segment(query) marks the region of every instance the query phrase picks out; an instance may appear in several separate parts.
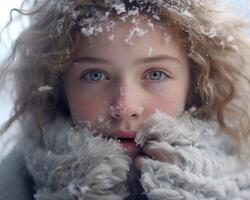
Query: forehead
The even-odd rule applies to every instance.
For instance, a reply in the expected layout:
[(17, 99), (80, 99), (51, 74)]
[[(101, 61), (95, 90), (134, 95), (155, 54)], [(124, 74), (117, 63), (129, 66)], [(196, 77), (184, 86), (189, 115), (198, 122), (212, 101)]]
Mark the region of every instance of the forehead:
[(98, 28), (102, 27), (100, 31), (96, 34), (88, 35), (81, 33), (79, 46), (78, 50), (81, 51), (97, 51), (102, 49), (100, 48), (108, 48), (117, 46), (121, 47), (125, 49), (135, 49), (138, 45), (145, 48), (150, 47), (159, 46), (170, 46), (174, 44), (178, 46), (182, 46), (183, 40), (179, 28), (175, 25), (155, 20), (145, 15), (141, 15), (133, 16), (125, 19), (127, 20), (122, 20), (112, 17), (112, 27), (98, 26)]

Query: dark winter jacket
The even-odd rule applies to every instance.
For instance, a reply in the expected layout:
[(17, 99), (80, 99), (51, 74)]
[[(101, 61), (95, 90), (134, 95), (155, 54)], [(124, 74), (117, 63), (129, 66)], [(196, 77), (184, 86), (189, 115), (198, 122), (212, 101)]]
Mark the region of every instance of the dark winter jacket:
[(11, 153), (6, 156), (0, 163), (0, 200), (33, 200), (33, 193), (34, 183), (29, 175), (29, 174), (26, 168), (24, 160), (21, 154), (15, 148)]

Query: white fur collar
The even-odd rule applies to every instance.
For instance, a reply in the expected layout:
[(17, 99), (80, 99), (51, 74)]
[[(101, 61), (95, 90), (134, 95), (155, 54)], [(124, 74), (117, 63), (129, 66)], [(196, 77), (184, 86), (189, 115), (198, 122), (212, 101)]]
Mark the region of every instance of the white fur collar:
[(23, 149), (26, 158), (27, 166), (36, 184), (36, 191), (35, 198), (39, 200), (85, 199), (92, 200), (120, 200), (124, 199), (130, 195), (131, 199), (139, 199), (136, 193), (140, 191), (140, 185), (135, 185), (139, 188), (134, 190), (128, 186), (136, 182), (140, 182), (144, 189), (145, 195), (142, 199), (182, 199), (228, 199), (227, 193), (236, 198), (243, 199), (250, 194), (249, 190), (250, 186), (250, 172), (238, 161), (234, 151), (235, 146), (233, 140), (227, 135), (222, 133), (218, 134), (218, 126), (214, 123), (207, 123), (184, 116), (177, 120), (158, 112), (146, 120), (138, 134), (136, 139), (137, 143), (142, 145), (150, 139), (152, 135), (157, 136), (159, 141), (156, 145), (166, 150), (171, 158), (171, 163), (161, 163), (155, 160), (145, 159), (142, 169), (141, 179), (139, 181), (133, 170), (130, 172), (131, 159), (121, 147), (117, 141), (111, 139), (107, 140), (100, 136), (93, 136), (93, 133), (87, 129), (77, 131), (71, 127), (69, 123), (59, 119), (52, 127), (46, 127), (44, 138), (44, 145), (38, 147), (36, 143), (29, 139), (24, 140)]

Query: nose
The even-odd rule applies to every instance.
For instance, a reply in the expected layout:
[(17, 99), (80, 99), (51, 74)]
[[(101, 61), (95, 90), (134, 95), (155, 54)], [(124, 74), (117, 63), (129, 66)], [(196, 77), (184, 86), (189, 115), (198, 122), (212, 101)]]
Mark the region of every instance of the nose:
[(109, 112), (111, 117), (116, 119), (119, 120), (124, 120), (137, 119), (142, 115), (144, 108), (140, 99), (140, 95), (133, 89), (129, 88), (121, 87), (118, 93), (114, 99), (113, 104), (110, 105)]

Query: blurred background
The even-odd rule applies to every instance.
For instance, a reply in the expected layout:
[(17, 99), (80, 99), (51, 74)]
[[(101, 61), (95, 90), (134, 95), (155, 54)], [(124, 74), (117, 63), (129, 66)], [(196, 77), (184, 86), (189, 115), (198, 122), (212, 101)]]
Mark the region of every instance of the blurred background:
[[(13, 40), (18, 36), (24, 27), (28, 25), (28, 20), (22, 21), (22, 25), (15, 23), (12, 25), (8, 31), (4, 31), (1, 33), (0, 44), (0, 64), (6, 56), (7, 56)], [(11, 92), (10, 85), (11, 87), (11, 80), (8, 86), (3, 91), (0, 84), (0, 126), (7, 120), (10, 115), (12, 107)], [(6, 24), (10, 18), (10, 10), (13, 8), (19, 8), (23, 0), (10, 0), (8, 1), (4, 0), (0, 0), (0, 31)], [(232, 8), (232, 15), (240, 15), (247, 16), (248, 20), (250, 20), (250, 5), (249, 0), (225, 0), (228, 7)], [(7, 149), (4, 145), (15, 133), (15, 131), (10, 131), (10, 135), (8, 132), (7, 136), (0, 136), (0, 159), (1, 155), (5, 155), (11, 148), (14, 144), (14, 142), (10, 143)], [(13, 17), (17, 16), (13, 12)], [(250, 31), (248, 34), (250, 35)]]
[[(24, 26), (28, 24), (28, 20), (24, 21), (23, 21), (22, 25), (15, 23), (10, 28), (8, 31), (4, 31), (1, 33), (0, 42), (0, 65), (4, 59), (8, 54), (12, 44), (12, 41), (15, 40), (20, 33)], [(9, 84), (3, 89), (0, 84), (0, 128), (4, 122), (9, 118), (13, 104), (12, 105), (11, 90), (11, 81), (9, 81)], [(10, 18), (10, 10), (13, 8), (17, 8), (21, 6), (22, 0), (12, 0), (8, 1), (4, 0), (0, 0), (0, 30), (4, 29), (3, 28), (9, 20)], [(6, 155), (11, 149), (15, 143), (15, 142), (16, 141), (11, 139), (15, 137), (16, 132), (11, 129), (6, 135), (2, 136), (0, 136), (0, 159)], [(14, 13), (13, 16), (17, 16)]]
[[(15, 25), (9, 32), (10, 36), (6, 31), (5, 33), (2, 37), (0, 41), (0, 63), (7, 55), (9, 49), (11, 45), (11, 38), (15, 39), (18, 35), (20, 33), (21, 29), (22, 28), (17, 25)], [(8, 21), (10, 17), (10, 9), (14, 7), (19, 7), (21, 4), (21, 0), (12, 0), (10, 1), (0, 0), (1, 5), (0, 8), (0, 31)], [(6, 121), (9, 115), (12, 106), (10, 96), (5, 93), (1, 92), (0, 95), (0, 125), (5, 121)]]

